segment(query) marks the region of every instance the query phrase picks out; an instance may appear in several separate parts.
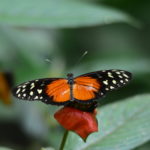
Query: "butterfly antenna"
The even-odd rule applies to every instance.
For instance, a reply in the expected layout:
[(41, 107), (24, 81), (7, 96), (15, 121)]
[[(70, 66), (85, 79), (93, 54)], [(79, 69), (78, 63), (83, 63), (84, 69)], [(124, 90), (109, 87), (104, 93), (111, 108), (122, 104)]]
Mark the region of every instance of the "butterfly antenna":
[(85, 51), (78, 60), (74, 66), (74, 67), (78, 65), (81, 61), (88, 53), (88, 51)]
[(53, 61), (49, 59), (45, 59), (45, 62), (51, 64), (53, 63)]

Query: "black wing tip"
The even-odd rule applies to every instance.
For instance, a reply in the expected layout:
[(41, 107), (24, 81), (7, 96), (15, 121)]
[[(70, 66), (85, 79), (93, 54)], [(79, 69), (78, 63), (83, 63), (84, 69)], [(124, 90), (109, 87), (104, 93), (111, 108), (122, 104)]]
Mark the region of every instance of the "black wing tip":
[(132, 80), (133, 76), (133, 74), (131, 72), (123, 70), (124, 72), (128, 77), (129, 81)]
[(17, 87), (13, 87), (11, 90), (12, 95), (15, 97), (17, 97), (16, 91), (17, 93)]
[(132, 73), (129, 71), (121, 69), (110, 69), (112, 70), (107, 70), (105, 71), (110, 71), (117, 72), (118, 71), (126, 74), (127, 76), (128, 74), (128, 78), (131, 79), (132, 79), (133, 73)]
[(129, 76), (132, 80), (133, 75), (134, 74), (128, 71), (125, 72), (129, 75)]

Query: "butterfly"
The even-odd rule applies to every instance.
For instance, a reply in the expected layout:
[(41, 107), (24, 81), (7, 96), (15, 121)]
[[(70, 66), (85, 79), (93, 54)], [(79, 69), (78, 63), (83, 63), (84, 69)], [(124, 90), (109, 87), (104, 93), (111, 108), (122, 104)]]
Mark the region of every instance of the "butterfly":
[(34, 101), (37, 100), (41, 101), (47, 104), (62, 105), (67, 104), (71, 102), (83, 103), (87, 104), (93, 102), (93, 101), (103, 97), (107, 92), (117, 89), (125, 85), (131, 80), (132, 76), (130, 72), (122, 70), (116, 70), (112, 69), (114, 70), (104, 70), (92, 72), (78, 76), (74, 78), (73, 74), (71, 73), (67, 74), (67, 78), (48, 78), (38, 79), (30, 81), (25, 82), (15, 87), (12, 91), (13, 95), (19, 99)]
[(68, 103), (72, 102), (83, 103), (87, 104), (92, 102), (98, 99), (98, 98), (102, 98), (107, 92), (112, 91), (119, 88), (124, 86), (125, 85), (131, 80), (132, 76), (130, 72), (122, 70), (116, 70), (112, 69), (114, 70), (104, 70), (93, 72), (92, 72), (78, 76), (74, 78), (74, 77), (72, 73), (67, 74), (67, 78), (48, 78), (38, 79), (30, 81), (25, 82), (15, 87), (12, 91), (13, 95), (19, 99), (34, 101), (37, 100), (41, 101), (47, 104), (62, 105), (68, 104)]
[(12, 103), (11, 98), (11, 89), (13, 85), (13, 78), (14, 80), (13, 75), (11, 72), (0, 72), (0, 99), (4, 104), (9, 105)]

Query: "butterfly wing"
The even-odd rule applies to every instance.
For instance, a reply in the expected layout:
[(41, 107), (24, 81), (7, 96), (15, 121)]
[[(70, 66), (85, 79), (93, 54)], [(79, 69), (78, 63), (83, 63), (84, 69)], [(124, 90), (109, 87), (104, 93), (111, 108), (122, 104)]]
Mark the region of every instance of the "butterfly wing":
[(0, 72), (0, 98), (3, 102), (3, 103), (7, 105), (11, 104), (11, 88), (13, 84), (13, 77), (12, 73), (8, 72)]
[(46, 79), (41, 79), (29, 81), (21, 84), (15, 87), (12, 92), (14, 96), (20, 99), (33, 101), (35, 100), (39, 100), (43, 102), (48, 104), (52, 104), (61, 105), (68, 102), (70, 99), (70, 87), (67, 82), (69, 82), (65, 79), (63, 78), (44, 78)]
[(119, 88), (125, 85), (130, 81), (132, 76), (131, 73), (123, 70), (104, 70), (100, 71), (84, 74), (75, 78), (74, 80), (73, 93), (74, 99), (81, 102), (85, 102), (99, 98), (103, 96), (109, 91), (111, 91)]

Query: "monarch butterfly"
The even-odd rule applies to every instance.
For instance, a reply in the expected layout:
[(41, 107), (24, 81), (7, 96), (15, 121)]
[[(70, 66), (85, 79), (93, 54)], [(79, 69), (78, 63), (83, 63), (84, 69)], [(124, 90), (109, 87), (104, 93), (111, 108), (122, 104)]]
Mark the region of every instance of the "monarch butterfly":
[(73, 102), (77, 103), (88, 104), (94, 102), (96, 99), (101, 98), (108, 92), (119, 88), (125, 85), (131, 80), (132, 76), (130, 72), (122, 70), (116, 70), (112, 69), (114, 70), (104, 70), (93, 72), (92, 72), (78, 76), (74, 78), (72, 73), (67, 74), (67, 78), (48, 78), (38, 79), (30, 81), (28, 81), (19, 85), (14, 88), (12, 92), (14, 96), (20, 99), (33, 101), (38, 100), (39, 100), (47, 104), (62, 105), (69, 104), (67, 103)]

